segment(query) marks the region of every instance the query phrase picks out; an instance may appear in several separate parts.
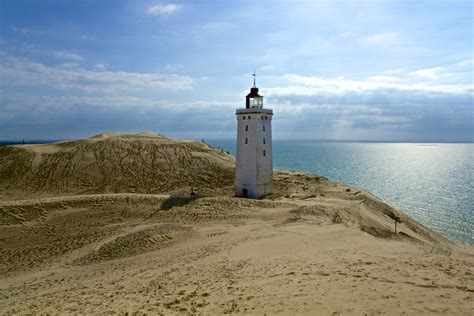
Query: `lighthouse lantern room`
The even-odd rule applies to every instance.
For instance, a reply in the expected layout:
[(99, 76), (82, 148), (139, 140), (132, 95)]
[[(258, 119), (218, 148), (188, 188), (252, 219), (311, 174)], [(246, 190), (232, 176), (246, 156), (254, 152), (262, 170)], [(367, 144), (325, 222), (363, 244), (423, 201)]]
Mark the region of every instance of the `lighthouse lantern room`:
[(263, 109), (263, 96), (259, 95), (259, 90), (256, 85), (254, 72), (254, 86), (250, 89), (250, 93), (246, 97), (246, 105), (245, 109), (237, 109), (236, 113), (237, 119), (237, 140), (235, 180), (235, 195), (238, 196), (252, 198), (257, 198), (272, 193), (273, 168), (272, 161), (272, 134), (271, 124), (273, 113), (272, 109)]

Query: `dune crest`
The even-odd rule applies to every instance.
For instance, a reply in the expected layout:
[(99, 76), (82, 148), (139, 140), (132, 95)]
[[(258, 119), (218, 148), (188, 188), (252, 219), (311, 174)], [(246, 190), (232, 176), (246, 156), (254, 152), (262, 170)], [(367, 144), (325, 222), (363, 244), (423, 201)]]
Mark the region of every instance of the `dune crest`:
[(118, 137), (125, 134), (114, 132), (104, 132), (92, 136), (87, 139), (106, 139), (114, 137)]
[(151, 137), (165, 137), (163, 136), (150, 131), (145, 131), (137, 134), (138, 136)]

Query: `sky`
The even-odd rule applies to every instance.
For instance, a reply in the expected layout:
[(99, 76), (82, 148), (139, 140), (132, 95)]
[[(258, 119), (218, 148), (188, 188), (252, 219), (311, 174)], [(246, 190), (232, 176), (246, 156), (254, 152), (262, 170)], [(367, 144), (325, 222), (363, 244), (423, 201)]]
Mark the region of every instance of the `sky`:
[(308, 139), (437, 142), (474, 142), (473, 67), (473, 1), (408, 1), (216, 1), (87, 1), (50, 1), (0, 0), (0, 140), (32, 139), (67, 139), (87, 137), (104, 131), (133, 132), (150, 131), (174, 137), (190, 139), (230, 139), (236, 136), (235, 109), (245, 107), (245, 96), (253, 84), (252, 71), (257, 73), (257, 85), (264, 96), (264, 107), (273, 109), (272, 136), (276, 139)]

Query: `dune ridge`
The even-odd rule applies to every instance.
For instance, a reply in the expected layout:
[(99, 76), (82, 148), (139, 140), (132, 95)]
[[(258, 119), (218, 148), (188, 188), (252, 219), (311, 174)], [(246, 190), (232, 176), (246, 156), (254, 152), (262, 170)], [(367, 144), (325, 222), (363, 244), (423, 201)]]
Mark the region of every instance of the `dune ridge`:
[(175, 140), (149, 132), (144, 132), (136, 135), (107, 132), (82, 140), (44, 144), (7, 146), (0, 148), (0, 197), (16, 198), (95, 193), (110, 193), (127, 192), (148, 193), (167, 192), (187, 186), (196, 186), (205, 189), (215, 189), (231, 185), (233, 181), (233, 158), (223, 151), (215, 150), (200, 142)]
[[(258, 201), (233, 197), (233, 156), (200, 142), (182, 141), (147, 132), (134, 135), (107, 132), (86, 139), (42, 145), (22, 145), (0, 148), (0, 314), (88, 313), (215, 314), (293, 314), (358, 315), (363, 314), (470, 315), (474, 292), (474, 247), (454, 243), (396, 210), (368, 192), (330, 181), (321, 176), (285, 171), (274, 171), (274, 193)], [(200, 196), (195, 199), (188, 198), (190, 186), (199, 187)]]

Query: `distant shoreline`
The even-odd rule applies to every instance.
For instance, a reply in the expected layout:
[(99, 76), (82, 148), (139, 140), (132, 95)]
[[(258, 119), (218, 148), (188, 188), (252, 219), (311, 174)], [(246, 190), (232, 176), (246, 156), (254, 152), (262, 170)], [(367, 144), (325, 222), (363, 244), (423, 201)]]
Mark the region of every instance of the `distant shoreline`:
[[(25, 140), (25, 142), (24, 144), (44, 144), (58, 142), (63, 140)], [(24, 140), (16, 140), (12, 141), (4, 140), (0, 140), (0, 147), (4, 146), (15, 145), (19, 145), (23, 144), (23, 141)]]

